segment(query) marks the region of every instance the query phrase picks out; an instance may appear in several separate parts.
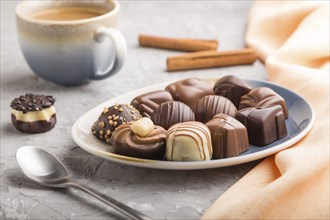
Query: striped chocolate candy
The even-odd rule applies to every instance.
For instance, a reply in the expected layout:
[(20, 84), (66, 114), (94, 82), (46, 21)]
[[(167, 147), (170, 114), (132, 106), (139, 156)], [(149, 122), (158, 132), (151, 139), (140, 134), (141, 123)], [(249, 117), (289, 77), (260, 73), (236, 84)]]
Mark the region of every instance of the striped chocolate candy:
[(220, 113), (222, 113), (228, 115), (232, 117), (235, 117), (237, 110), (234, 104), (228, 99), (224, 97), (215, 95), (208, 95), (210, 96), (206, 96), (199, 100), (195, 113), (196, 122), (197, 121), (201, 121), (199, 122), (205, 123), (212, 119), (213, 117), (214, 116)]
[(180, 123), (176, 124), (169, 128), (166, 139), (166, 159), (174, 161), (206, 161), (211, 159), (212, 155), (212, 145), (210, 132), (207, 126), (199, 122), (195, 121), (190, 121), (188, 122)]

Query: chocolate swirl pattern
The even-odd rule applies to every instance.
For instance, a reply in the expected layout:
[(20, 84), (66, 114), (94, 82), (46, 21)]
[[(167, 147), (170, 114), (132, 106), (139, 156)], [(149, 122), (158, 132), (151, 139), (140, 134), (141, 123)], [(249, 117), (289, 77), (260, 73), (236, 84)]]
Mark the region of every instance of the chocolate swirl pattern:
[(165, 142), (166, 134), (166, 130), (159, 126), (155, 126), (155, 129), (147, 135), (143, 137), (135, 134), (131, 131), (131, 124), (123, 124), (118, 126), (113, 134), (111, 138), (111, 142), (114, 148), (115, 153), (128, 156), (149, 159), (159, 159), (163, 157), (165, 153), (166, 141)]
[(220, 96), (212, 95), (208, 95), (210, 96), (206, 96), (199, 101), (196, 110), (195, 115), (196, 113), (196, 120), (205, 123), (212, 119), (213, 117), (214, 116), (220, 113), (223, 113), (230, 116), (235, 117), (237, 110), (234, 104), (228, 99), (224, 97)]
[(245, 108), (254, 107), (264, 107), (276, 105), (280, 105), (282, 108), (285, 118), (288, 118), (288, 109), (285, 101), (281, 96), (271, 89), (266, 87), (261, 87), (253, 89), (249, 92), (249, 93), (241, 97), (241, 99), (239, 107), (240, 110)]
[(166, 159), (176, 161), (203, 161), (210, 160), (212, 156), (212, 145), (210, 132), (206, 125), (196, 121), (194, 122), (189, 122), (179, 123), (172, 126), (168, 131), (166, 140)]
[(177, 101), (170, 101), (160, 104), (157, 108), (153, 113), (151, 118), (154, 123), (155, 124), (167, 129), (173, 125), (177, 123), (189, 121), (194, 121), (195, 117), (194, 113), (190, 108), (190, 107), (181, 102)]

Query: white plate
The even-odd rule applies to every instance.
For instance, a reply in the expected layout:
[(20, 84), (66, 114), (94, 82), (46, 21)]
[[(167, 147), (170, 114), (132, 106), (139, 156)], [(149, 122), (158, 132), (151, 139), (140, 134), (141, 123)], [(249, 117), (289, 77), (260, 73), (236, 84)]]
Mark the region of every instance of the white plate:
[[(113, 153), (112, 147), (98, 140), (91, 132), (91, 126), (105, 107), (111, 106), (117, 103), (130, 103), (133, 98), (140, 94), (156, 90), (164, 89), (170, 82), (154, 85), (130, 92), (105, 102), (92, 109), (79, 118), (74, 124), (72, 128), (72, 136), (76, 144), (88, 152), (97, 156), (116, 162), (124, 164), (142, 167), (161, 169), (180, 170), (184, 170), (203, 169), (223, 167), (245, 163), (269, 156), (289, 147), (297, 142), (305, 136), (310, 130), (314, 122), (314, 113), (309, 103), (302, 97), (292, 91), (277, 85), (264, 81), (249, 79), (243, 79), (253, 87), (269, 87), (282, 96), (286, 101), (289, 111), (289, 117), (286, 121), (288, 132), (288, 136), (282, 139), (276, 141), (268, 145), (261, 147), (250, 145), (250, 149), (237, 157), (222, 159), (217, 159), (209, 161), (185, 162), (181, 162), (154, 160), (136, 158), (132, 157), (124, 156)], [(214, 84), (216, 79), (204, 79)]]

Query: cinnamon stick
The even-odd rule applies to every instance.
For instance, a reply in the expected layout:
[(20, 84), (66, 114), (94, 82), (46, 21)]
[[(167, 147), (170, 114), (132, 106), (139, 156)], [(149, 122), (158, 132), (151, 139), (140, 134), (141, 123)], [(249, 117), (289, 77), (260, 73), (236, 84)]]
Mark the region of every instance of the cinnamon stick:
[(237, 65), (250, 64), (254, 63), (257, 59), (256, 50), (248, 48), (244, 49), (229, 51), (204, 51), (200, 52), (188, 53), (178, 56), (170, 57), (167, 60), (167, 71), (178, 71), (183, 70), (198, 69), (218, 67)]
[(195, 39), (173, 38), (169, 38), (152, 36), (144, 35), (139, 35), (139, 44), (142, 46), (152, 47), (166, 49), (181, 51), (190, 52), (203, 51), (212, 50), (216, 50), (218, 46), (218, 41), (216, 40), (201, 40)]

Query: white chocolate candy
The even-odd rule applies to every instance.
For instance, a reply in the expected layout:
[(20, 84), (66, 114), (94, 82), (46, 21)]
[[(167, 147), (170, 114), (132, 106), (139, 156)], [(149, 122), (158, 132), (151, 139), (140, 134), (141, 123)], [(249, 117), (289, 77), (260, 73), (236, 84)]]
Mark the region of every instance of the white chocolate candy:
[(166, 143), (166, 156), (167, 160), (180, 161), (203, 161), (210, 160), (213, 152), (210, 132), (207, 126), (202, 123), (194, 121), (179, 123), (174, 125), (170, 127), (167, 134)]
[(132, 123), (131, 127), (131, 131), (135, 134), (139, 136), (144, 137), (148, 135), (149, 133), (155, 129), (155, 126), (151, 119), (146, 117), (144, 117)]
[(44, 109), (36, 111), (31, 111), (24, 113), (21, 111), (13, 109), (12, 110), (11, 114), (12, 114), (17, 118), (15, 119), (21, 121), (26, 122), (32, 122), (46, 120), (44, 121), (49, 121), (54, 114), (56, 113), (55, 110), (54, 106), (51, 106), (51, 107)]

